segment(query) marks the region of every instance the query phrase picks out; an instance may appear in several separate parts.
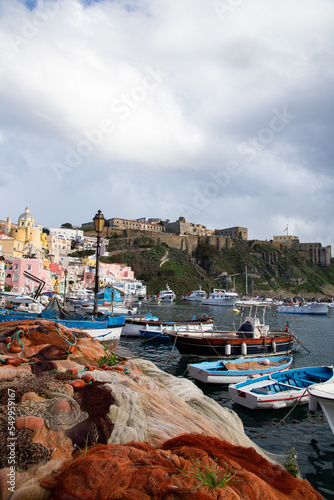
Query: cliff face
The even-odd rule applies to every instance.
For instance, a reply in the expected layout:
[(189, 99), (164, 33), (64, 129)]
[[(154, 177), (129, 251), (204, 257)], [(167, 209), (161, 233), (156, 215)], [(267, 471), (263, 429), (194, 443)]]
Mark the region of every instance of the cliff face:
[[(167, 282), (179, 296), (201, 285), (207, 292), (219, 287), (230, 289), (235, 285), (237, 293), (246, 293), (246, 278), (248, 294), (257, 295), (281, 295), (286, 296), (298, 294), (311, 297), (315, 296), (334, 295), (334, 267), (321, 267), (308, 264), (303, 254), (291, 249), (277, 248), (269, 242), (230, 240), (227, 245), (222, 245), (218, 238), (188, 237), (187, 248), (180, 248), (180, 238), (175, 245), (175, 235), (163, 242), (158, 234), (153, 237), (139, 235), (131, 237), (111, 237), (109, 245), (110, 258), (102, 257), (102, 261), (124, 263), (131, 266), (137, 278), (143, 280), (147, 287), (148, 293), (155, 293), (164, 288)], [(188, 251), (191, 245), (192, 251)]]

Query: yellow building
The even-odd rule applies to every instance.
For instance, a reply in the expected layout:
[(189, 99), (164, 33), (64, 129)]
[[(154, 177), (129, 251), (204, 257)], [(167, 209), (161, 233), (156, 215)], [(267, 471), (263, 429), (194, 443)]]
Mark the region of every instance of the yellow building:
[(8, 216), (7, 221), (7, 232), (6, 236), (13, 239), (12, 248), (12, 253), (13, 257), (28, 257), (43, 258), (47, 247), (46, 236), (42, 231), (42, 226), (40, 225), (36, 226), (34, 218), (30, 212), (29, 207), (26, 207), (25, 212), (19, 215), (17, 227), (14, 228)]

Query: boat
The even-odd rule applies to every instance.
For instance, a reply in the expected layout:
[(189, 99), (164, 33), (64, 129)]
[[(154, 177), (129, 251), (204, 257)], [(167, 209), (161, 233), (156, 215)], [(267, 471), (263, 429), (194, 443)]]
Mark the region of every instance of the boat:
[(323, 383), (312, 385), (309, 389), (309, 409), (311, 412), (315, 412), (318, 402), (324, 414), (332, 432), (334, 435), (334, 382), (330, 383)]
[(37, 314), (42, 312), (46, 307), (40, 302), (43, 300), (48, 304), (48, 300), (44, 298), (37, 299), (33, 297), (27, 295), (23, 295), (9, 292), (0, 292), (0, 307), (10, 310)]
[(159, 292), (158, 294), (159, 300), (160, 298), (162, 302), (169, 302), (169, 303), (175, 300), (176, 296), (176, 295), (173, 290), (171, 290), (167, 283), (166, 288), (166, 289)]
[(280, 357), (276, 356), (269, 356), (265, 358), (246, 358), (242, 357), (231, 361), (226, 360), (210, 361), (212, 362), (205, 361), (200, 363), (188, 364), (187, 369), (190, 376), (194, 379), (203, 383), (224, 384), (232, 384), (244, 381), (250, 378), (258, 377), (269, 374), (289, 369), (293, 360), (293, 356), (284, 356)]
[(194, 290), (191, 292), (189, 292), (180, 298), (182, 299), (180, 300), (185, 301), (196, 302), (206, 298), (207, 296), (206, 292), (200, 288), (202, 287), (200, 285), (198, 290)]
[(235, 304), (236, 307), (249, 306), (262, 306), (266, 305), (267, 306), (278, 305), (276, 301), (275, 302), (272, 298), (266, 297), (257, 297), (253, 298), (242, 298), (237, 300)]
[(89, 317), (71, 312), (64, 309), (57, 298), (53, 298), (49, 305), (39, 314), (16, 311), (12, 311), (5, 309), (0, 309), (0, 322), (8, 322), (27, 319), (44, 320), (52, 320), (65, 326), (72, 329), (78, 329), (83, 330), (88, 333), (94, 338), (100, 341), (109, 341), (118, 342), (121, 334), (121, 331), (125, 322), (126, 315), (118, 313), (110, 314), (101, 314), (95, 317)]
[(318, 315), (326, 315), (328, 312), (328, 305), (325, 303), (316, 302), (306, 303), (299, 302), (295, 303), (291, 301), (289, 304), (285, 304), (278, 306), (277, 311), (279, 313), (299, 314)]
[(186, 328), (190, 331), (209, 329), (213, 330), (213, 318), (203, 317), (195, 317), (185, 320), (165, 321), (161, 321), (158, 317), (150, 316), (150, 312), (146, 317), (126, 317), (124, 326), (121, 335), (126, 336), (138, 337), (143, 336), (139, 331), (149, 331), (155, 335), (159, 333), (163, 334), (164, 330), (177, 330), (182, 328)]
[(228, 390), (229, 395), (234, 402), (251, 409), (279, 409), (293, 406), (296, 404), (304, 404), (309, 402), (309, 388), (316, 384), (333, 382), (334, 378), (334, 370), (333, 366), (316, 366), (314, 367), (309, 367), (292, 369), (281, 372), (268, 375), (253, 380), (249, 379), (243, 382), (229, 385)]
[(238, 294), (234, 292), (229, 292), (223, 289), (214, 289), (209, 295), (209, 297), (201, 299), (201, 304), (203, 305), (207, 305), (228, 306), (234, 306), (238, 298)]
[(176, 322), (165, 325), (160, 324), (159, 328), (146, 325), (146, 328), (142, 330), (139, 330), (139, 334), (145, 339), (155, 340), (162, 341), (166, 341), (170, 342), (170, 339), (167, 333), (168, 331), (172, 331), (176, 332), (180, 329), (187, 327), (188, 331), (200, 333), (209, 332), (213, 331), (213, 318), (194, 318), (186, 324), (183, 322)]
[(241, 315), (239, 329), (234, 331), (221, 331), (215, 330), (211, 332), (193, 332), (187, 329), (174, 331), (166, 331), (175, 346), (182, 356), (195, 356), (205, 358), (237, 358), (241, 356), (253, 357), (273, 355), (285, 355), (291, 353), (294, 343), (294, 336), (289, 330), (287, 325), (285, 331), (271, 331), (265, 323), (265, 307), (263, 307), (263, 317), (262, 324), (257, 316), (257, 307), (252, 317), (252, 307), (248, 316), (243, 320)]

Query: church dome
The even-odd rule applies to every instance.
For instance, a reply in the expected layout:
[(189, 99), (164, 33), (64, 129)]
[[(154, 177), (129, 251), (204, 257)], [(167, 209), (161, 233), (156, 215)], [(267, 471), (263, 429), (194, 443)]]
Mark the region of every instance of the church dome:
[(30, 211), (29, 207), (26, 207), (25, 212), (20, 215), (18, 219), (18, 222), (23, 221), (33, 221), (34, 219)]

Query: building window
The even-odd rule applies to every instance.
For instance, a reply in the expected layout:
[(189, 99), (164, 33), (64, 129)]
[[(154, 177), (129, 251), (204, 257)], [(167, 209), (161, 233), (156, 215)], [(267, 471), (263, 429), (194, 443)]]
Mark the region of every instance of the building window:
[(27, 271), (31, 271), (32, 267), (31, 265), (27, 265)]
[(14, 272), (13, 278), (13, 282), (18, 282), (19, 280), (19, 274), (15, 273)]

